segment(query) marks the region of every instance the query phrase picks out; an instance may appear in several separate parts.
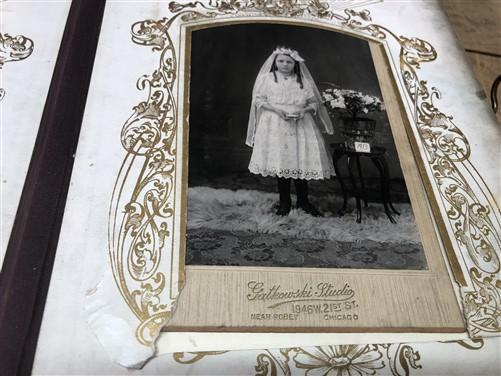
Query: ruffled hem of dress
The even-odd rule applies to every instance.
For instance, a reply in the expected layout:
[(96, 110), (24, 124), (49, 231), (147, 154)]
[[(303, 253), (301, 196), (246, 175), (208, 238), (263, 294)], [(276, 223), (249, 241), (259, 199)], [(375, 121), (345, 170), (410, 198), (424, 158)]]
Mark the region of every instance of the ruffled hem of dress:
[(275, 177), (296, 179), (311, 180), (321, 180), (336, 176), (334, 170), (316, 171), (292, 171), (288, 169), (273, 170), (263, 169), (258, 168), (253, 166), (249, 166), (249, 171), (254, 174), (262, 175), (263, 177), (267, 177), (271, 176)]

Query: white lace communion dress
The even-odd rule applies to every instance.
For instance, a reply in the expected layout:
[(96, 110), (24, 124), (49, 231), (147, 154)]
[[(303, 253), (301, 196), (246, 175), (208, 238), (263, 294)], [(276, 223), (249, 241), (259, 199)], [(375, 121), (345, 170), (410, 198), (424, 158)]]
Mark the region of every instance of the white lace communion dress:
[(303, 82), (303, 90), (294, 76), (285, 77), (276, 71), (277, 83), (272, 72), (264, 76), (256, 91), (256, 101), (257, 111), (253, 150), (249, 166), (250, 172), (266, 176), (274, 176), (286, 178), (311, 180), (316, 179), (325, 179), (335, 175), (332, 160), (326, 148), (324, 139), (315, 121), (314, 114), (308, 111), (302, 119), (294, 120), (284, 120), (275, 112), (262, 108), (263, 103), (267, 103), (288, 113), (293, 113), (303, 108), (308, 104), (313, 105), (318, 109), (314, 93), (308, 82)]

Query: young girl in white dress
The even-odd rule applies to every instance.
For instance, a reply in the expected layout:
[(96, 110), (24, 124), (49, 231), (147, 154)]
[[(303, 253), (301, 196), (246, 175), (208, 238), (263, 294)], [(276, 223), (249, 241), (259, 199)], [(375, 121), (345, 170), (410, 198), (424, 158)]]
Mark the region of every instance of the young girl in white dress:
[(291, 208), (290, 179), (294, 180), (297, 197), (297, 207), (314, 216), (322, 215), (308, 200), (308, 180), (325, 179), (335, 175), (332, 160), (326, 148), (321, 131), (332, 134), (333, 128), (326, 109), (322, 103), (321, 96), (311, 75), (297, 51), (282, 47), (276, 49), (264, 63), (254, 84), (246, 144), (253, 147), (249, 168), (250, 172), (264, 176), (277, 176), (280, 204), (276, 214), (284, 216), (288, 214)]

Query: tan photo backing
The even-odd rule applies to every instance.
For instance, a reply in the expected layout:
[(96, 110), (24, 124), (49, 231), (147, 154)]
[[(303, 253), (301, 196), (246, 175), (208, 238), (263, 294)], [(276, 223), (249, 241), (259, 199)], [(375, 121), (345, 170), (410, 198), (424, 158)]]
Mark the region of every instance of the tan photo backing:
[[(443, 223), (433, 219), (438, 210), (423, 163), (417, 151), (417, 145), (405, 113), (403, 102), (390, 69), (384, 44), (367, 38), (383, 96), (392, 132), (428, 266), (427, 270), (323, 269), (315, 268), (241, 267), (206, 266), (185, 266), (185, 285), (179, 296), (175, 313), (163, 330), (172, 331), (298, 332), (382, 332), (459, 333), (465, 331), (465, 326), (445, 261), (446, 252), (453, 270), (459, 270), (454, 253), (446, 251), (451, 248), (440, 229)], [(181, 265), (184, 261), (188, 180), (189, 74), (185, 74), (183, 85), (180, 89), (178, 103), (182, 104), (183, 149), (178, 151), (178, 156), (182, 156), (182, 209), (182, 223), (180, 227)], [(198, 29), (240, 23), (236, 21), (214, 22), (182, 28), (181, 59), (184, 65), (179, 71), (189, 72), (191, 49), (191, 33)], [(286, 24), (323, 28), (335, 32), (341, 32), (333, 28), (292, 20)], [(277, 21), (245, 21), (247, 23), (261, 22), (272, 23)]]

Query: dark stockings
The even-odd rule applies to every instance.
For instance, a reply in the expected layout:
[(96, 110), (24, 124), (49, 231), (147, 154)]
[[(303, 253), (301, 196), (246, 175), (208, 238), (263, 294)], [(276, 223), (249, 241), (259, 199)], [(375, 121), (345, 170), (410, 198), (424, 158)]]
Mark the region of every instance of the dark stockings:
[[(308, 185), (307, 180), (301, 179), (293, 179), (295, 185), (297, 197), (297, 201), (296, 206), (304, 211), (309, 214), (316, 216), (323, 216), (309, 201), (308, 196)], [(283, 216), (287, 215), (290, 211), (291, 207), (290, 180), (292, 179), (281, 178), (277, 178), (278, 182), (278, 187), (280, 200), (280, 204), (278, 209), (276, 213)]]
[(279, 207), (276, 213), (279, 215), (284, 216), (290, 212), (291, 206), (290, 183), (290, 179), (282, 178), (277, 178), (278, 182), (278, 189), (279, 193), (280, 203)]
[(296, 187), (297, 202), (297, 206), (300, 207), (307, 205), (309, 205), (308, 194), (308, 185), (306, 180), (300, 179), (294, 179), (295, 189)]

